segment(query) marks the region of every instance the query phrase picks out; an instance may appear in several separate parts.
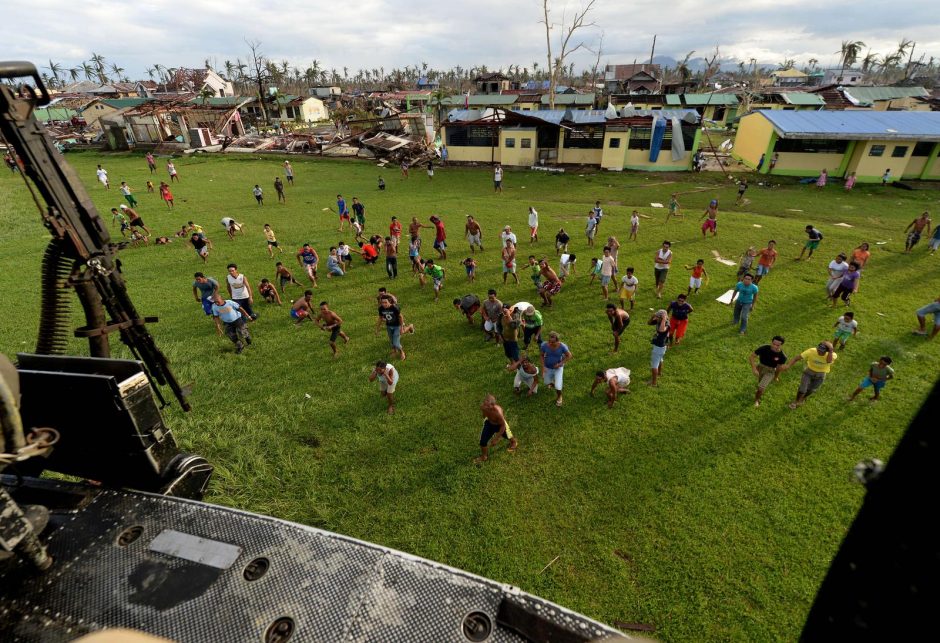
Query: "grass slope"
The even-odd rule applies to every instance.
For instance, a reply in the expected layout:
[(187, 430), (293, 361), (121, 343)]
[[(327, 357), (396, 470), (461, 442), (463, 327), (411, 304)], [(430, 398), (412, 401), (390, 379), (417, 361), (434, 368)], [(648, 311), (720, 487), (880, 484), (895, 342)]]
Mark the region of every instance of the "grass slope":
[[(387, 192), (375, 189), (380, 171), (371, 163), (297, 159), (286, 206), (277, 205), (271, 182), (281, 171), (279, 157), (201, 157), (179, 160), (175, 211), (144, 192), (147, 164), (138, 156), (69, 154), (102, 214), (122, 201), (116, 187), (123, 178), (134, 187), (146, 223), (166, 235), (191, 219), (205, 226), (217, 246), (206, 268), (185, 243), (124, 251), (124, 271), (139, 311), (161, 318), (151, 329), (182, 382), (193, 383), (192, 414), (169, 410), (167, 419), (185, 448), (204, 455), (217, 466), (208, 500), (368, 539), (510, 583), (605, 621), (649, 621), (663, 639), (793, 639), (864, 492), (849, 480), (852, 466), (863, 457), (887, 457), (936, 378), (940, 346), (912, 336), (913, 310), (940, 294), (940, 275), (923, 242), (912, 257), (903, 255), (903, 228), (919, 211), (936, 205), (936, 194), (861, 186), (848, 195), (834, 185), (824, 191), (789, 183), (771, 189), (751, 186), (747, 207), (733, 208), (734, 188), (719, 175), (553, 174), (509, 170), (502, 195), (493, 195), (489, 169), (444, 168), (430, 181), (417, 169), (406, 182), (386, 169)], [(215, 332), (190, 293), (192, 272), (202, 270), (224, 282), (226, 262), (235, 261), (254, 283), (273, 274), (260, 227), (271, 222), (293, 267), (296, 248), (309, 240), (323, 255), (340, 237), (331, 207), (338, 191), (366, 204), (367, 231), (387, 232), (389, 217), (444, 215), (451, 246), (441, 303), (409, 276), (406, 256), (397, 282), (357, 261), (347, 279), (322, 279), (314, 301), (329, 300), (353, 340), (331, 361), (325, 332), (290, 324), (287, 309), (256, 303), (255, 343), (240, 357)], [(561, 224), (570, 230), (581, 266), (545, 316), (545, 329), (558, 330), (575, 355), (566, 373), (566, 406), (556, 409), (547, 390), (532, 399), (514, 399), (501, 350), (483, 341), (449, 304), (451, 298), (496, 286), (503, 301), (539, 301), (525, 271), (518, 285), (502, 286), (495, 237), (507, 223), (520, 235), (519, 255), (554, 255), (552, 238)], [(822, 390), (797, 412), (786, 409), (800, 378), (796, 368), (770, 389), (760, 410), (750, 406), (754, 382), (745, 362), (747, 353), (779, 332), (789, 356), (829, 337), (837, 315), (824, 301), (825, 264), (839, 251), (849, 251), (864, 239), (874, 250), (853, 307), (861, 326)], [(38, 313), (37, 275), (46, 235), (20, 179), (0, 174), (0, 286), (8, 306), (0, 321), (0, 348), (9, 354), (32, 349)], [(675, 259), (667, 295), (685, 291), (688, 276), (680, 267), (705, 257), (711, 286), (690, 300), (696, 308), (685, 344), (668, 352), (660, 390), (648, 389), (649, 309), (660, 305), (651, 293), (653, 253), (664, 238), (672, 240)], [(637, 310), (618, 357), (609, 355), (611, 340), (599, 287), (585, 284), (589, 256), (582, 233), (586, 212), (596, 198), (604, 204), (603, 236), (613, 233), (622, 241), (620, 267), (635, 266), (640, 282)], [(374, 360), (387, 356), (387, 337), (374, 334), (374, 292), (382, 284), (398, 295), (419, 332), (406, 338), (397, 415), (387, 418), (375, 385), (365, 381)], [(764, 281), (748, 335), (742, 339), (730, 325), (731, 310), (713, 300), (733, 284), (735, 269), (712, 260), (712, 249), (731, 259), (773, 237), (782, 253), (778, 266)], [(522, 446), (514, 457), (499, 448), (485, 467), (472, 467), (481, 421), (478, 406), (485, 392), (496, 393)], [(610, 410), (587, 395), (595, 369), (625, 365), (634, 371), (633, 393)], [(843, 400), (880, 354), (893, 355), (898, 374), (877, 405)], [(487, 244), (475, 285), (467, 286), (461, 266), (463, 217), (470, 212), (482, 223)], [(718, 238), (703, 240), (696, 219), (714, 194), (723, 199)], [(807, 222), (819, 226), (826, 238), (814, 261), (794, 264)], [(687, 217), (663, 225), (664, 212), (648, 204), (701, 188), (680, 198)], [(530, 247), (525, 230), (528, 205), (539, 210), (543, 240)], [(229, 242), (217, 221), (225, 214), (247, 224), (247, 234)], [(631, 209), (644, 213), (638, 242), (627, 242)], [(95, 182), (94, 166), (101, 161), (115, 185), (109, 193)], [(264, 186), (267, 204), (257, 208), (250, 193), (255, 182)]]

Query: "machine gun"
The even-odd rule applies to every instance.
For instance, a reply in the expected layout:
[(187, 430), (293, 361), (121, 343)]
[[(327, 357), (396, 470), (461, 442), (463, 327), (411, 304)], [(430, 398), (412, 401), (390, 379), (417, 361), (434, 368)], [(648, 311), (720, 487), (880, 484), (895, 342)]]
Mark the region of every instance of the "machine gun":
[[(107, 485), (200, 499), (213, 469), (202, 457), (182, 453), (163, 421), (154, 396), (166, 407), (159, 385), (169, 386), (184, 410), (190, 410), (183, 391), (145, 325), (158, 319), (141, 317), (132, 304), (116, 256), (117, 249), (85, 189), (33, 115), (34, 108), (49, 103), (49, 95), (33, 64), (22, 62), (0, 63), (0, 80), (27, 77), (35, 84), (0, 85), (0, 135), (16, 156), (19, 167), (52, 237), (43, 257), (41, 320), (35, 354), (19, 355), (18, 373), (8, 371), (3, 388), (3, 432), (0, 436), (0, 469), (16, 460), (18, 473), (36, 477), (46, 470), (87, 478)], [(11, 523), (2, 519), (8, 529), (0, 541), (9, 551), (21, 544), (28, 557), (42, 569), (50, 562), (29, 527), (31, 523), (4, 492), (0, 500), (16, 519)], [(69, 330), (69, 287), (76, 291), (87, 321), (74, 335), (88, 339), (90, 358), (64, 356)], [(116, 331), (136, 360), (111, 359), (108, 336)], [(82, 408), (94, 410), (83, 418), (75, 413)], [(26, 433), (23, 426), (43, 428)]]

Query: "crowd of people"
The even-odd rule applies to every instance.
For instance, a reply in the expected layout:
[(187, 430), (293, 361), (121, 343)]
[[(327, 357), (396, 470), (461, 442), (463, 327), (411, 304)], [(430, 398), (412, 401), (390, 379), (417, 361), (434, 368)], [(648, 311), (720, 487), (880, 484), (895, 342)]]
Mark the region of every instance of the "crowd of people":
[[(634, 266), (620, 267), (621, 242), (609, 234), (597, 253), (595, 241), (605, 238), (605, 214), (600, 200), (587, 210), (584, 233), (587, 254), (596, 254), (581, 285), (576, 284), (578, 257), (568, 249), (573, 237), (563, 226), (554, 235), (554, 256), (545, 256), (539, 243), (539, 213), (531, 206), (525, 216), (530, 246), (541, 249), (524, 260), (519, 253), (520, 242), (511, 225), (505, 225), (491, 243), (498, 244), (503, 285), (519, 285), (518, 270), (527, 269), (542, 310), (527, 301), (503, 302), (492, 287), (483, 299), (471, 291), (453, 298), (452, 304), (470, 325), (479, 325), (484, 340), (502, 346), (515, 395), (536, 396), (541, 385), (552, 392), (555, 406), (564, 405), (564, 370), (574, 353), (557, 331), (542, 332), (557, 298), (566, 288), (591, 287), (597, 280), (612, 333), (611, 355), (617, 355), (630, 323), (641, 281)], [(390, 218), (387, 233), (366, 235), (366, 206), (356, 195), (350, 208), (341, 194), (337, 193), (335, 214), (338, 218), (338, 232), (355, 235), (354, 246), (341, 240), (326, 251), (326, 278), (345, 278), (357, 254), (365, 265), (375, 265), (383, 257), (388, 280), (398, 279), (398, 249), (406, 238), (411, 271), (422, 288), (430, 285), (435, 303), (452, 277), (447, 270), (449, 242), (444, 217), (432, 214), (426, 224), (414, 216), (406, 228), (395, 215)], [(240, 355), (253, 341), (250, 324), (259, 317), (253, 306), (256, 289), (266, 303), (283, 305), (289, 287), (305, 288), (282, 260), (275, 263), (273, 279), (263, 278), (255, 284), (232, 263), (228, 263), (224, 292), (218, 279), (196, 271), (191, 291), (221, 336), (226, 336)], [(753, 403), (759, 407), (767, 387), (800, 362), (803, 370), (791, 408), (796, 408), (821, 387), (839, 355), (858, 332), (859, 322), (854, 312), (846, 309), (833, 323), (833, 336), (786, 359), (783, 337), (778, 335), (748, 353), (748, 363), (757, 383)], [(682, 345), (697, 308), (690, 302), (710, 281), (704, 258), (683, 266), (690, 274), (687, 286), (644, 321), (652, 327), (649, 386), (659, 386), (668, 349)], [(314, 305), (321, 255), (310, 243), (303, 243), (294, 255), (301, 277), (308, 280), (303, 294), (290, 301), (288, 316), (299, 327), (307, 320), (329, 334), (328, 344), (334, 358), (339, 355), (338, 340), (350, 341), (341, 316), (325, 298)], [(382, 286), (376, 296), (376, 334), (384, 327), (389, 340), (389, 356), (376, 362), (367, 379), (377, 382), (389, 414), (395, 412), (395, 394), (402, 373), (388, 359), (407, 360), (401, 337), (416, 332), (414, 323), (406, 323), (399, 298)], [(780, 260), (776, 239), (769, 239), (763, 248), (749, 247), (741, 254), (729, 300), (731, 324), (744, 336), (765, 280)], [(848, 254), (840, 251), (828, 264), (819, 287), (833, 306), (850, 307), (872, 258), (869, 243), (862, 242)], [(489, 394), (480, 407), (484, 418), (479, 463), (489, 458), (489, 447), (505, 439), (513, 452), (518, 444), (495, 397)], [(120, 188), (126, 202), (111, 210), (114, 223), (135, 242), (149, 243), (152, 233), (136, 210), (138, 203), (126, 180)], [(480, 223), (468, 213), (462, 231), (470, 255), (462, 259), (468, 292), (476, 284), (477, 256), (490, 244)], [(622, 364), (596, 372), (590, 394), (602, 385), (608, 408), (630, 390), (632, 371)], [(671, 242), (665, 239), (651, 258), (652, 296), (662, 301), (675, 259)], [(880, 355), (848, 399), (854, 400), (862, 390), (873, 387), (875, 401), (894, 374), (891, 356)], [(926, 211), (908, 225), (905, 252), (911, 252), (923, 236), (930, 237), (930, 253), (940, 248), (940, 226), (934, 228)], [(214, 246), (202, 226), (189, 220), (174, 236), (185, 239), (205, 264)], [(918, 326), (913, 333), (933, 337), (940, 333), (940, 302), (939, 298), (916, 311)], [(794, 261), (812, 260), (825, 238), (822, 232), (812, 224), (805, 226), (806, 239)], [(718, 235), (719, 200), (711, 198), (702, 215), (702, 237)], [(280, 202), (286, 202), (285, 186), (294, 186), (294, 171), (289, 161), (283, 162), (284, 180), (276, 176), (274, 186)], [(266, 223), (262, 230), (269, 259), (284, 253), (273, 227)], [(245, 234), (245, 226), (228, 216), (220, 221), (229, 239)], [(678, 194), (672, 194), (665, 219), (681, 217)], [(424, 258), (423, 229), (433, 230), (431, 249), (437, 256)], [(160, 182), (160, 198), (172, 209), (174, 200), (167, 183)], [(630, 240), (637, 240), (640, 224), (637, 210), (631, 214)], [(498, 165), (494, 171), (494, 192), (502, 192), (503, 170)], [(104, 188), (110, 189), (107, 170), (99, 164), (96, 175)], [(170, 182), (181, 181), (172, 160), (166, 164)], [(261, 186), (252, 190), (259, 207), (264, 205)], [(156, 161), (150, 153), (146, 158), (151, 175), (156, 172)], [(933, 330), (925, 328), (928, 315), (933, 315)], [(737, 193), (740, 204), (748, 184)]]

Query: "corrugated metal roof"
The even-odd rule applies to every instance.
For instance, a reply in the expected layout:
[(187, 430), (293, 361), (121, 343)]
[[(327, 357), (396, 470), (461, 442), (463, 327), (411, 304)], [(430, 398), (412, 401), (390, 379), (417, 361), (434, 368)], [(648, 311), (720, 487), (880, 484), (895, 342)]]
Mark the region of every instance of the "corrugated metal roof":
[(896, 139), (926, 141), (940, 141), (940, 112), (870, 111), (866, 110), (816, 111), (761, 110), (756, 112), (769, 120), (782, 138), (832, 138), (844, 140), (889, 140)]
[(476, 94), (468, 96), (458, 95), (448, 97), (441, 100), (440, 104), (444, 106), (463, 106), (467, 104), (471, 106), (508, 105), (515, 103), (518, 97), (517, 95), (489, 94)]
[(480, 119), (483, 113), (483, 110), (476, 110), (454, 109), (448, 113), (447, 118), (448, 122), (472, 122)]
[(102, 99), (102, 103), (107, 105), (116, 109), (122, 109), (130, 107), (136, 107), (152, 100), (148, 98), (118, 98), (114, 99)]
[(795, 69), (789, 68), (791, 69), (778, 70), (771, 72), (771, 76), (786, 78), (803, 78), (807, 77), (807, 74)]
[(565, 115), (564, 120), (580, 125), (585, 124), (602, 124), (606, 122), (606, 110), (569, 110)]
[(566, 114), (571, 112), (567, 110), (530, 110), (526, 111), (518, 110), (510, 110), (514, 113), (523, 116), (535, 118), (548, 122), (555, 125), (559, 125), (564, 118)]
[(857, 87), (854, 86), (850, 87), (845, 87), (842, 91), (850, 96), (860, 103), (870, 103), (874, 101), (890, 100), (907, 97), (928, 97), (929, 93), (925, 88), (921, 87)]
[(787, 104), (795, 105), (814, 106), (824, 106), (825, 102), (821, 96), (817, 94), (813, 94), (802, 92), (781, 92), (780, 95)]
[[(555, 94), (555, 105), (589, 105), (593, 104), (595, 98), (593, 94)], [(545, 105), (550, 103), (550, 95), (543, 95), (541, 98), (541, 103)]]
[(620, 112), (620, 117), (627, 118), (637, 116), (641, 117), (660, 116), (667, 119), (677, 118), (689, 122), (690, 119), (695, 119), (691, 122), (698, 122), (700, 117), (697, 111), (693, 109), (665, 109), (657, 110), (643, 109), (623, 108)]
[(723, 93), (689, 94), (680, 94), (685, 105), (738, 105), (738, 98), (733, 94)]
[(681, 99), (680, 95), (674, 94), (669, 94), (665, 96), (667, 106), (668, 105), (681, 105)]

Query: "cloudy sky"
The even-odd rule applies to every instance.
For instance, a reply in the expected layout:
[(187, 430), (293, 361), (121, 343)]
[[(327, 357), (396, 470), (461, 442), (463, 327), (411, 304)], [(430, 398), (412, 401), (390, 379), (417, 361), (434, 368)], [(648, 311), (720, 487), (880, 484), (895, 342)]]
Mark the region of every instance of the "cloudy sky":
[[(260, 41), (266, 56), (304, 69), (314, 58), (328, 69), (391, 68), (427, 62), (433, 68), (488, 66), (491, 70), (516, 63), (531, 69), (533, 60), (545, 66), (545, 33), (541, 23), (541, 0), (447, 0), (436, 2), (409, 0), (332, 0), (230, 2), (226, 0), (142, 0), (133, 3), (113, 0), (31, 0), (27, 2), (3, 2), (6, 31), (0, 50), (0, 59), (27, 59), (46, 66), (50, 59), (71, 68), (95, 52), (124, 68), (130, 77), (145, 77), (145, 69), (157, 63), (170, 67), (199, 65), (207, 58), (221, 69), (225, 60), (246, 59), (245, 39)], [(723, 56), (772, 63), (793, 57), (800, 63), (815, 57), (822, 65), (835, 64), (841, 40), (862, 40), (877, 54), (895, 50), (901, 37), (916, 41), (915, 60), (922, 53), (940, 58), (940, 11), (937, 0), (856, 0), (852, 2), (812, 0), (672, 0), (632, 3), (621, 0), (596, 0), (591, 17), (596, 26), (582, 32), (586, 44), (594, 46), (603, 31), (603, 63), (627, 63), (648, 58), (653, 33), (658, 34), (656, 53), (680, 58), (693, 49), (697, 56), (711, 53), (719, 43)], [(579, 69), (593, 65), (593, 55), (585, 52), (571, 59)], [(551, 0), (553, 20), (562, 20), (564, 0)], [(567, 4), (569, 16), (580, 4), (575, 0)]]

